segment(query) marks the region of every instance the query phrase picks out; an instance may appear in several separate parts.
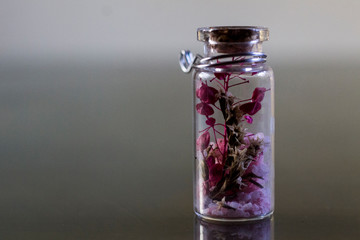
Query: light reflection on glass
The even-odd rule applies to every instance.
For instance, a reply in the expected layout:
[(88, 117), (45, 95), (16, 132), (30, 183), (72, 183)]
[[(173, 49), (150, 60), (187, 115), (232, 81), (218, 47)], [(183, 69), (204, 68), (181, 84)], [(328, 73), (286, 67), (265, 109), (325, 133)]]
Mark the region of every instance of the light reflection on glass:
[(243, 223), (233, 223), (211, 222), (205, 221), (201, 218), (195, 217), (194, 240), (274, 240), (273, 233), (273, 226), (274, 222), (273, 218), (268, 218), (263, 220)]

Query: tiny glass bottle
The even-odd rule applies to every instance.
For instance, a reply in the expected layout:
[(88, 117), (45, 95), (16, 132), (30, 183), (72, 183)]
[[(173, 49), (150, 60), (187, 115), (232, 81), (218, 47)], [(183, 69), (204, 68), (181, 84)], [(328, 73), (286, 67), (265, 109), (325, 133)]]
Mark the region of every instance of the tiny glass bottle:
[(273, 71), (266, 63), (266, 56), (262, 50), (262, 42), (268, 40), (269, 33), (267, 28), (261, 27), (207, 27), (197, 29), (197, 40), (204, 42), (204, 57), (198, 55), (194, 56), (188, 51), (182, 51), (180, 58), (180, 64), (183, 71), (188, 72), (194, 69), (193, 77), (194, 95), (194, 150), (195, 154), (194, 179), (194, 210), (197, 215), (208, 220), (231, 221), (243, 221), (261, 219), (271, 215), (274, 208), (274, 86)]

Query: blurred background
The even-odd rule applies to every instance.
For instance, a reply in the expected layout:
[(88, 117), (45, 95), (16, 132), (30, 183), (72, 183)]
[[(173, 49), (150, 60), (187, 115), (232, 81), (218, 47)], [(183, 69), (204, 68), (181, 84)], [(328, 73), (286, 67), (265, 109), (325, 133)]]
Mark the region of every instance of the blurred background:
[(180, 49), (188, 49), (202, 54), (202, 44), (196, 41), (196, 27), (228, 25), (260, 25), (270, 28), (270, 41), (263, 44), (269, 63), (274, 68), (276, 83), (276, 198), (275, 231), (276, 239), (340, 239), (358, 239), (360, 220), (360, 184), (359, 175), (360, 163), (359, 134), (360, 110), (359, 77), (360, 1), (354, 0), (234, 1), (187, 1), (135, 0), (131, 1), (97, 0), (15, 0), (1, 0), (0, 8), (0, 236), (5, 239), (146, 239), (192, 239), (194, 229), (192, 206), (192, 101), (191, 75), (181, 73), (178, 63)]

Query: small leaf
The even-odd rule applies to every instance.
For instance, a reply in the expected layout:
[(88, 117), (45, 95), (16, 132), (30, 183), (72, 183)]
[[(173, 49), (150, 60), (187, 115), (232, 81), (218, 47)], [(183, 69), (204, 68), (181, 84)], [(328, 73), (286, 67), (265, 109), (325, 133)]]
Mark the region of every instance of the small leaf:
[(266, 90), (266, 88), (255, 88), (254, 92), (253, 90), (252, 101), (255, 102), (261, 102), (263, 100)]
[(202, 151), (207, 148), (210, 142), (210, 135), (208, 131), (206, 131), (206, 132), (199, 136), (196, 142), (197, 148), (197, 149)]
[(207, 86), (206, 84), (202, 83), (202, 86), (198, 89), (196, 91), (196, 96), (203, 102), (209, 104), (214, 104), (218, 99), (219, 94), (218, 90), (212, 87)]
[(210, 127), (214, 127), (214, 125), (216, 121), (215, 119), (211, 117), (212, 118), (208, 118), (206, 121), (206, 124), (210, 126)]
[(240, 106), (240, 110), (250, 115), (253, 115), (257, 113), (261, 108), (261, 103), (259, 102), (249, 102), (251, 103), (247, 103)]
[(204, 115), (208, 116), (213, 114), (214, 112), (214, 111), (210, 105), (206, 103), (200, 102), (202, 103), (197, 104), (196, 107), (197, 112), (203, 115)]

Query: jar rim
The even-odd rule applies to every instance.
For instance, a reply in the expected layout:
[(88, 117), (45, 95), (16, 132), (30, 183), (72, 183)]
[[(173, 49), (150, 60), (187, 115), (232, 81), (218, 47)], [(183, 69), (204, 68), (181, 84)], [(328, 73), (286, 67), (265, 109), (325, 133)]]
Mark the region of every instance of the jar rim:
[(250, 43), (261, 42), (269, 40), (269, 32), (268, 28), (260, 26), (216, 26), (212, 27), (202, 27), (197, 29), (197, 41), (207, 42), (211, 44), (222, 43)]

